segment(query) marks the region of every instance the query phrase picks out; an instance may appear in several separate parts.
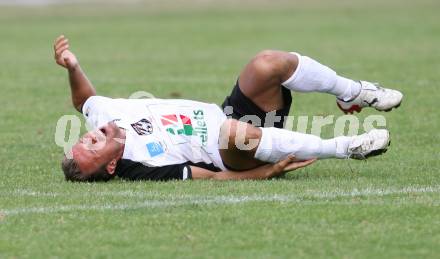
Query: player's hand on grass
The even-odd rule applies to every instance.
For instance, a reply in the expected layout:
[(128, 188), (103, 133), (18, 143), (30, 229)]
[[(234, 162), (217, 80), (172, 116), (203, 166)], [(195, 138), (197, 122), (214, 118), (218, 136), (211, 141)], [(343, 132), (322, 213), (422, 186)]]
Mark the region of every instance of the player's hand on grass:
[(311, 164), (317, 160), (316, 158), (303, 161), (297, 161), (295, 157), (296, 156), (290, 155), (288, 157), (272, 165), (273, 167), (274, 176), (278, 176), (288, 172), (291, 171), (307, 166)]
[(79, 65), (78, 61), (76, 57), (69, 49), (69, 43), (67, 37), (66, 39), (64, 35), (60, 35), (55, 41), (54, 46), (55, 60), (57, 64), (67, 69), (71, 70), (75, 69)]

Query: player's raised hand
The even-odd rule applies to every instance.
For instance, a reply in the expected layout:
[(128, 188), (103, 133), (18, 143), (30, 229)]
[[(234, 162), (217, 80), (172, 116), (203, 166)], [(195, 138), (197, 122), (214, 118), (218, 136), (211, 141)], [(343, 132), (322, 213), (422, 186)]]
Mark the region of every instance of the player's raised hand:
[(55, 40), (54, 45), (54, 57), (57, 64), (69, 70), (74, 69), (79, 65), (78, 61), (76, 57), (69, 49), (69, 43), (67, 38), (63, 35), (61, 35)]

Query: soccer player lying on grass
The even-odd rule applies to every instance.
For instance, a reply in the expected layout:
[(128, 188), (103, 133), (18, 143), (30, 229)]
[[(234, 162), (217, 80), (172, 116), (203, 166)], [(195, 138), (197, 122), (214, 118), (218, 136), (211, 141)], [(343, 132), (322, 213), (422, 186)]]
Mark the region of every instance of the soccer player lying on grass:
[[(390, 140), (388, 131), (375, 129), (361, 135), (349, 137), (343, 136), (325, 140), (315, 136), (282, 129), (285, 117), (288, 113), (291, 105), (291, 91), (306, 92), (321, 92), (335, 95), (338, 106), (345, 112), (359, 111), (365, 107), (372, 107), (380, 111), (388, 111), (400, 105), (403, 95), (396, 90), (386, 89), (365, 81), (354, 81), (338, 75), (331, 69), (306, 56), (282, 51), (264, 51), (255, 56), (244, 68), (231, 94), (224, 100), (223, 107), (232, 108), (232, 119), (228, 119), (217, 105), (187, 100), (142, 99), (113, 99), (96, 95), (95, 90), (80, 67), (78, 60), (69, 49), (68, 41), (63, 35), (56, 39), (54, 46), (56, 63), (68, 70), (73, 106), (82, 113), (88, 122), (95, 130), (87, 133), (72, 147), (71, 156), (63, 159), (62, 166), (66, 179), (74, 181), (106, 181), (117, 175), (122, 178), (134, 180), (207, 179), (267, 179), (310, 164), (316, 159), (331, 158), (346, 158), (363, 159), (383, 153), (388, 147)], [(258, 127), (236, 120), (245, 115), (253, 115), (264, 127)]]

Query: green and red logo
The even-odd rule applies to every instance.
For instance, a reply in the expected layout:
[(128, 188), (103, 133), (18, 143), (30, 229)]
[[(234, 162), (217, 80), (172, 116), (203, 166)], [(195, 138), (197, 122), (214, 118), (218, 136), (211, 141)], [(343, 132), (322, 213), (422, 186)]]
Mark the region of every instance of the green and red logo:
[(193, 127), (190, 118), (184, 115), (180, 115), (172, 114), (170, 115), (162, 115), (161, 117), (161, 121), (162, 125), (166, 127), (166, 131), (173, 135), (185, 135), (189, 136), (193, 135)]
[[(160, 119), (162, 124), (165, 128), (168, 133), (175, 136), (181, 135), (188, 136), (198, 136), (201, 141), (203, 146), (207, 145), (208, 133), (207, 124), (206, 124), (203, 110), (194, 110), (191, 118), (185, 115), (179, 114), (175, 114), (161, 115)], [(195, 123), (193, 126), (192, 119)]]

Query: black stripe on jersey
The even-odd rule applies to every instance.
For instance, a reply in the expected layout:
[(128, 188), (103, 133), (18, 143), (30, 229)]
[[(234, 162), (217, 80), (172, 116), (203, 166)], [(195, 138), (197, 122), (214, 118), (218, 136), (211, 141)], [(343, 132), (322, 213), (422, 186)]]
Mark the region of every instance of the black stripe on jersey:
[[(123, 179), (136, 181), (141, 180), (161, 181), (176, 180), (192, 179), (192, 175), (191, 166), (203, 168), (212, 171), (216, 172), (220, 172), (222, 170), (219, 168), (214, 166), (212, 163), (210, 164), (199, 162), (198, 163), (188, 162), (180, 164), (169, 165), (158, 167), (150, 167), (143, 164), (139, 162), (135, 162), (131, 160), (127, 159), (122, 159), (117, 163), (116, 172), (117, 176)], [(184, 179), (185, 175), (185, 168), (187, 173), (185, 179)]]
[[(126, 159), (122, 159), (117, 163), (116, 172), (117, 176), (123, 179), (136, 181), (141, 180), (160, 181), (179, 180), (192, 179), (192, 174), (190, 166), (185, 163), (181, 164), (177, 164), (158, 167), (150, 167), (143, 164), (139, 162), (135, 162), (131, 160)], [(185, 170), (186, 172), (186, 178), (185, 175)]]

